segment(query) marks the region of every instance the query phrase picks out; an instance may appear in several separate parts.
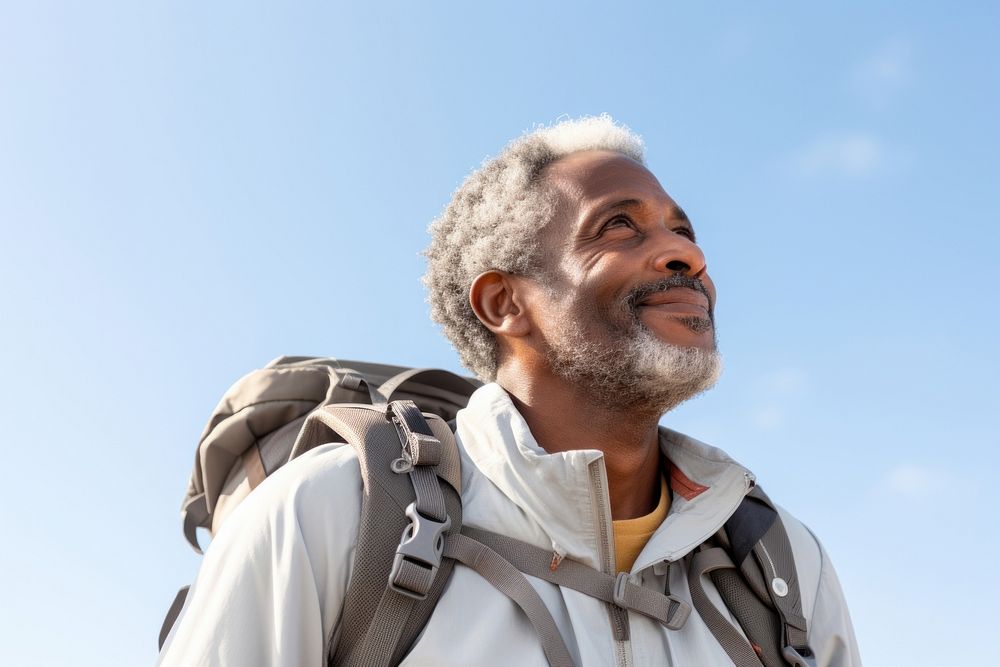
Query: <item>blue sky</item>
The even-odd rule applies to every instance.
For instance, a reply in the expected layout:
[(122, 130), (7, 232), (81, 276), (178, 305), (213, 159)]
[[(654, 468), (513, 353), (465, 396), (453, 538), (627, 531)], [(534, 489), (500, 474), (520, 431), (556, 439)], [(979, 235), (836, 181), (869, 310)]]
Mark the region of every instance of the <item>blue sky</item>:
[(0, 346), (6, 358), (0, 405), (6, 440), (0, 514), (6, 537), (0, 558), (6, 584), (0, 611), (0, 665), (141, 665), (153, 662), (158, 626), (176, 588), (192, 579), (199, 563), (181, 537), (178, 512), (198, 435), (220, 394), (241, 374), (281, 354), (316, 354), (458, 369), (457, 357), (428, 319), (420, 279), (426, 227), (467, 172), (523, 130), (561, 117), (607, 112), (645, 136), (650, 167), (693, 220), (719, 292), (717, 316), (727, 369), (718, 388), (666, 417), (664, 423), (721, 446), (754, 470), (770, 495), (804, 519), (823, 540), (840, 570), (867, 665), (954, 666), (982, 661), (982, 642), (997, 626), (995, 568), (1000, 393), (997, 313), (1000, 163), (998, 10), (991, 3), (714, 3), (460, 3), (58, 3), (0, 3)]

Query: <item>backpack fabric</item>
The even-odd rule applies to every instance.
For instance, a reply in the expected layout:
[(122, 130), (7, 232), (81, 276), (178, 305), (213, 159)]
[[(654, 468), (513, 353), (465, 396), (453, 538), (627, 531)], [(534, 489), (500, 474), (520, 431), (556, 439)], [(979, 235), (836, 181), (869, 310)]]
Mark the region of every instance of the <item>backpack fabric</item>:
[(421, 410), (451, 421), (480, 382), (435, 369), (414, 369), (391, 365), (324, 358), (283, 356), (240, 379), (226, 392), (213, 412), (199, 440), (194, 466), (182, 507), (184, 534), (192, 548), (201, 553), (196, 530), (203, 527), (214, 535), (230, 512), (267, 476), (309, 448), (302, 444), (296, 449), (296, 442), (306, 418), (319, 407), (334, 404), (369, 404), (384, 405), (392, 399), (413, 400)]
[[(300, 356), (282, 356), (238, 380), (221, 398), (199, 439), (195, 461), (181, 510), (183, 533), (194, 551), (202, 553), (197, 531), (200, 527), (215, 535), (231, 512), (268, 476), (289, 461), (323, 442), (344, 442), (348, 439), (331, 428), (322, 407), (334, 405), (371, 406), (383, 411), (390, 400), (411, 400), (420, 410), (440, 418), (431, 423), (451, 445), (441, 454), (450, 466), (439, 471), (457, 489), (458, 462), (453, 439), (443, 420), (453, 420), (480, 382), (437, 369), (416, 369), (385, 364)], [(373, 554), (364, 553), (362, 573), (369, 564), (392, 563), (395, 544), (408, 521), (403, 511), (409, 500), (398, 508), (382, 506), (384, 499), (376, 495), (375, 507), (387, 517), (379, 525), (394, 530), (393, 542), (376, 540)], [(353, 614), (365, 620), (374, 612), (360, 602), (372, 598), (372, 581), (383, 587), (388, 574), (375, 571), (357, 580), (368, 582), (369, 590), (361, 591), (361, 584), (351, 597)], [(180, 588), (162, 624), (158, 640), (161, 647), (182, 608), (189, 588)], [(399, 441), (393, 431), (394, 447), (366, 446), (363, 435), (354, 440), (363, 461), (389, 450), (399, 454)], [(415, 615), (410, 632), (417, 633), (433, 608), (433, 601)], [(453, 513), (460, 513), (460, 502), (448, 497)], [(441, 576), (434, 590), (439, 594), (448, 576)], [(407, 488), (389, 484), (396, 494), (406, 494)], [(379, 548), (393, 547), (387, 557)], [(375, 486), (376, 492), (387, 487), (384, 483)], [(450, 570), (450, 560), (443, 575)]]
[[(239, 380), (221, 400), (202, 437), (182, 513), (185, 536), (200, 552), (195, 531), (202, 526), (214, 534), (233, 508), (271, 472), (296, 456), (325, 442), (346, 442), (354, 447), (361, 465), (364, 495), (354, 570), (345, 601), (342, 630), (328, 654), (332, 665), (390, 665), (401, 661), (427, 621), (456, 560), (472, 568), (521, 607), (535, 629), (550, 665), (573, 665), (553, 619), (524, 575), (531, 575), (648, 616), (673, 629), (682, 627), (691, 608), (679, 599), (635, 585), (624, 572), (615, 577), (567, 559), (553, 568), (552, 553), (502, 535), (462, 526), (458, 445), (445, 421), (453, 418), (479, 383), (441, 371), (301, 357), (283, 357)], [(688, 574), (693, 605), (736, 665), (746, 667), (816, 664), (808, 646), (794, 562), (780, 518), (764, 492), (754, 489), (722, 530), (694, 554)], [(740, 626), (742, 634), (709, 601), (700, 582), (702, 574), (710, 576)], [(161, 645), (183, 602), (183, 589), (161, 631)]]

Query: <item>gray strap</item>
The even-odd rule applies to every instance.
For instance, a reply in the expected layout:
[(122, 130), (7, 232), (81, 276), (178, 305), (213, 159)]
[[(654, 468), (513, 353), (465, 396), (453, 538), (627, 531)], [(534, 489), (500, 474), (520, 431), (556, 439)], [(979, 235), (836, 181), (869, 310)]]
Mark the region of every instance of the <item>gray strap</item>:
[(777, 612), (781, 623), (780, 642), (784, 660), (790, 664), (806, 666), (815, 664), (815, 656), (808, 644), (808, 629), (807, 622), (802, 612), (801, 595), (793, 553), (787, 533), (774, 504), (760, 486), (754, 486), (744, 503), (753, 502), (750, 498), (755, 499), (774, 512), (775, 518), (768, 528), (752, 547), (754, 558), (747, 558), (739, 565), (745, 579), (757, 588), (757, 582), (763, 583), (764, 597)]
[(392, 421), (399, 435), (402, 456), (412, 465), (410, 475), (416, 496), (416, 509), (423, 516), (439, 522), (444, 521), (447, 516), (443, 495), (435, 466), (441, 461), (441, 443), (433, 434), (420, 411), (412, 401), (395, 401), (387, 405), (386, 415)]
[(704, 622), (737, 667), (763, 667), (762, 663), (748, 641), (718, 610), (708, 597), (702, 584), (702, 577), (715, 570), (736, 567), (729, 556), (722, 548), (717, 547), (698, 551), (693, 555), (688, 571), (688, 583), (693, 604)]
[(767, 667), (788, 667), (782, 655), (782, 625), (778, 615), (770, 604), (765, 591), (763, 599), (748, 587), (745, 577), (736, 569), (723, 568), (712, 571), (709, 575), (726, 608), (744, 632), (759, 660)]
[(560, 586), (567, 587), (621, 608), (642, 614), (659, 622), (669, 629), (676, 630), (682, 628), (690, 613), (690, 605), (678, 598), (633, 583), (627, 573), (620, 573), (616, 576), (609, 575), (570, 559), (563, 559), (556, 568), (552, 569), (552, 552), (510, 537), (463, 525), (462, 533), (488, 546), (522, 572)]
[(474, 570), (522, 609), (536, 632), (549, 665), (556, 667), (572, 667), (574, 663), (551, 614), (538, 594), (521, 572), (489, 547), (463, 534), (453, 534), (446, 539), (445, 556), (457, 560)]
[(398, 644), (407, 620), (418, 601), (414, 598), (402, 595), (387, 586), (384, 591), (373, 616), (356, 651), (347, 659), (342, 661), (334, 660), (333, 664), (345, 664), (361, 667), (387, 667), (392, 664), (392, 657)]
[(390, 378), (378, 388), (378, 392), (391, 402), (394, 398), (395, 393), (405, 384), (409, 382), (424, 382), (434, 387), (453, 392), (461, 396), (469, 396), (478, 387), (470, 381), (453, 373), (439, 369), (425, 368), (417, 368), (402, 372)]
[(801, 596), (794, 559), (790, 543), (782, 522), (779, 517), (753, 549), (757, 561), (763, 573), (771, 599), (781, 618), (783, 629), (782, 645), (786, 660), (808, 665), (816, 659), (808, 644), (806, 619), (802, 613)]
[(314, 441), (328, 441), (329, 433), (335, 433), (356, 448), (365, 490), (361, 522), (351, 578), (345, 599), (337, 645), (330, 645), (328, 655), (331, 664), (352, 667), (383, 667), (400, 663), (423, 628), (450, 575), (453, 560), (440, 560), (445, 531), (458, 529), (461, 524), (461, 503), (456, 489), (436, 472), (444, 472), (445, 477), (459, 479), (458, 452), (451, 432), (441, 419), (403, 420), (412, 431), (435, 437), (442, 443), (440, 465), (413, 466), (418, 483), (434, 483), (430, 490), (443, 498), (442, 522), (418, 511), (416, 493), (427, 495), (423, 486), (415, 493), (413, 475), (395, 465), (406, 445), (384, 411), (368, 406), (326, 406), (309, 417), (299, 437), (303, 447)]
[(389, 402), (386, 411), (386, 415), (396, 427), (403, 450), (411, 464), (415, 466), (435, 466), (439, 464), (441, 459), (441, 444), (431, 432), (419, 409), (413, 401), (400, 401)]
[(443, 521), (446, 517), (444, 500), (436, 472), (431, 469), (414, 467), (409, 473), (416, 495), (416, 506), (421, 515), (428, 517), (436, 521)]
[(339, 384), (352, 390), (357, 391), (365, 390), (368, 393), (371, 404), (379, 408), (385, 408), (387, 401), (386, 396), (379, 391), (365, 376), (355, 371), (348, 371), (346, 375), (340, 380)]

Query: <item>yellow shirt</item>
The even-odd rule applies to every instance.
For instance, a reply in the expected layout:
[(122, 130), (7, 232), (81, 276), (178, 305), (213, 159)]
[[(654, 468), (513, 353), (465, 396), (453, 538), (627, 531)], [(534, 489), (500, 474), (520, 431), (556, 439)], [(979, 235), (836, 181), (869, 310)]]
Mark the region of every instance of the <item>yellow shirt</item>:
[(670, 505), (670, 496), (666, 479), (661, 476), (661, 493), (658, 505), (653, 512), (644, 516), (632, 519), (613, 521), (613, 530), (615, 543), (616, 563), (618, 571), (629, 572), (645, 544), (667, 516)]

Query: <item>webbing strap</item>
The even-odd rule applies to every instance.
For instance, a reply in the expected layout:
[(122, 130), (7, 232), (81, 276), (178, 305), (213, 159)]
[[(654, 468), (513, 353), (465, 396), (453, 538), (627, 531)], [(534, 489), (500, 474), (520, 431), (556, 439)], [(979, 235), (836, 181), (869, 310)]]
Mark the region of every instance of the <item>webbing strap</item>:
[(783, 625), (782, 645), (785, 659), (792, 664), (808, 665), (814, 662), (815, 658), (808, 644), (807, 633), (807, 622), (802, 612), (800, 588), (790, 542), (783, 525), (779, 517), (752, 550), (763, 573), (772, 603), (777, 610)]
[(722, 568), (712, 571), (709, 575), (725, 606), (741, 628), (761, 662), (767, 667), (788, 667), (783, 657), (781, 644), (782, 630), (780, 619), (770, 603), (765, 591), (763, 598), (759, 597), (753, 589), (749, 590), (745, 579), (737, 569)]
[(520, 571), (513, 565), (487, 546), (467, 535), (454, 534), (447, 537), (444, 553), (446, 557), (455, 559), (474, 570), (501, 592), (508, 596), (526, 614), (538, 637), (549, 665), (556, 667), (573, 667), (574, 663), (551, 614), (538, 594)]
[(414, 368), (400, 373), (388, 379), (376, 390), (389, 401), (393, 401), (395, 393), (405, 384), (411, 382), (424, 382), (438, 388), (453, 392), (460, 396), (469, 396), (477, 388), (475, 384), (464, 378), (443, 370), (430, 368)]
[(748, 641), (744, 637), (718, 610), (708, 597), (702, 584), (702, 577), (710, 572), (725, 568), (736, 568), (731, 559), (724, 549), (715, 547), (696, 552), (693, 556), (688, 571), (688, 582), (692, 601), (697, 612), (737, 667), (763, 667), (762, 663)]
[(761, 661), (768, 667), (777, 666), (814, 667), (815, 656), (809, 647), (807, 622), (802, 613), (801, 594), (792, 549), (783, 523), (774, 505), (760, 487), (752, 489), (715, 539), (730, 555), (738, 571), (717, 569), (710, 575), (725, 603), (756, 649)]
[(447, 517), (444, 500), (437, 474), (433, 468), (421, 467), (415, 467), (409, 472), (416, 496), (416, 509), (422, 515), (438, 521), (444, 521)]
[(413, 466), (434, 466), (441, 462), (441, 443), (430, 431), (419, 409), (413, 401), (401, 400), (389, 404), (386, 411), (387, 416), (394, 424), (398, 432), (403, 448)]
[(356, 650), (344, 663), (361, 667), (384, 667), (392, 664), (392, 657), (411, 612), (418, 601), (413, 598), (398, 593), (388, 586), (384, 591), (362, 640)]
[(690, 613), (690, 605), (681, 599), (633, 583), (627, 573), (612, 576), (570, 559), (563, 559), (556, 568), (552, 570), (552, 552), (510, 537), (463, 525), (462, 533), (488, 546), (509, 562), (521, 572), (561, 586), (567, 587), (621, 608), (640, 613), (657, 621), (669, 629), (676, 630), (682, 628)]
[(367, 392), (372, 405), (383, 410), (387, 402), (386, 397), (362, 374), (355, 371), (348, 371), (338, 384), (355, 391), (359, 391), (363, 390)]
[(402, 454), (412, 467), (409, 473), (416, 496), (416, 509), (421, 515), (437, 521), (444, 521), (447, 517), (443, 495), (435, 466), (439, 465), (441, 458), (441, 444), (431, 431), (420, 411), (412, 401), (394, 401), (388, 405), (386, 414), (395, 426), (402, 444)]
[[(403, 474), (394, 465), (405, 446), (384, 412), (367, 405), (326, 406), (308, 418), (296, 443), (306, 449), (316, 442), (329, 441), (332, 434), (346, 441), (356, 449), (364, 488), (362, 515), (352, 573), (344, 604), (337, 643), (329, 646), (329, 663), (346, 667), (385, 667), (400, 662), (426, 621), (447, 580), (453, 561), (440, 562), (444, 531), (454, 522), (455, 529), (461, 525), (461, 505), (457, 490), (448, 482), (435, 480), (436, 491), (442, 498), (444, 521), (436, 521), (418, 512), (411, 474)], [(435, 435), (443, 445), (441, 467), (456, 473), (458, 452), (448, 426), (438, 418), (424, 424), (418, 432)], [(426, 465), (418, 469), (433, 474), (438, 467)]]

